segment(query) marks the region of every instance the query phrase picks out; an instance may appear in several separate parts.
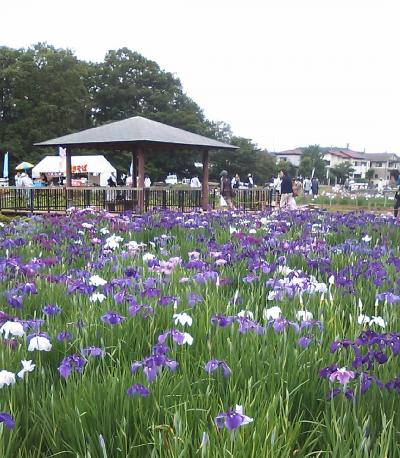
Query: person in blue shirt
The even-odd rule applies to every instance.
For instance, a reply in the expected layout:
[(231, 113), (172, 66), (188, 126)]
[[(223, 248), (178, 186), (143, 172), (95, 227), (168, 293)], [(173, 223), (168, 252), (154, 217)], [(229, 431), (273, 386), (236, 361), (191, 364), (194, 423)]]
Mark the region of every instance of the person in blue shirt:
[(287, 173), (285, 170), (280, 170), (279, 175), (281, 179), (281, 189), (280, 208), (290, 207), (289, 206), (290, 202), (293, 196), (293, 192), (292, 179)]

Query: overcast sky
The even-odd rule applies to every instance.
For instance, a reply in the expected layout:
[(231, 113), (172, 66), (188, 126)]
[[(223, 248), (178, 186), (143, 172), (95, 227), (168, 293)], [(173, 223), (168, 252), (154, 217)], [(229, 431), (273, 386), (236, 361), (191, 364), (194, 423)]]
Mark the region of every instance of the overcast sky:
[(400, 151), (399, 113), (400, 107), (400, 65), (399, 52), (400, 36), (398, 0), (155, 0), (151, 1), (121, 0), (12, 0), (1, 6), (0, 44), (12, 47), (27, 47), (38, 42), (46, 42), (56, 47), (71, 48), (81, 60), (101, 61), (108, 50), (125, 46), (155, 61), (164, 69), (176, 74), (182, 82), (185, 92), (201, 106), (209, 119), (228, 122), (236, 135), (250, 138), (261, 147), (274, 151), (312, 144), (344, 146), (348, 143), (352, 149), (370, 152)]

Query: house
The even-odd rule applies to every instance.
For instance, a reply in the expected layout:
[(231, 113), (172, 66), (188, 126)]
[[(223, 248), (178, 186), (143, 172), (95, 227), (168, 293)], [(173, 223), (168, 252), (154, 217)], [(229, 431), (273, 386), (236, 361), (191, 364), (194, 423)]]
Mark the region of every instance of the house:
[(374, 154), (366, 154), (365, 156), (369, 162), (369, 168), (374, 170), (373, 178), (372, 180), (375, 184), (382, 180), (383, 180), (384, 184), (389, 184), (392, 175), (394, 171), (400, 172), (400, 157), (393, 153), (378, 153)]
[(350, 163), (354, 170), (350, 177), (353, 178), (359, 178), (366, 179), (366, 173), (369, 169), (369, 162), (367, 158), (365, 153), (353, 151), (348, 149), (330, 148), (326, 148), (323, 157), (326, 163), (327, 168), (330, 169), (337, 167), (340, 164), (346, 163)]
[(281, 162), (279, 161), (290, 162), (294, 167), (298, 168), (300, 164), (301, 157), (303, 149), (299, 147), (291, 150), (285, 150), (285, 151), (270, 153), (276, 157), (277, 163)]

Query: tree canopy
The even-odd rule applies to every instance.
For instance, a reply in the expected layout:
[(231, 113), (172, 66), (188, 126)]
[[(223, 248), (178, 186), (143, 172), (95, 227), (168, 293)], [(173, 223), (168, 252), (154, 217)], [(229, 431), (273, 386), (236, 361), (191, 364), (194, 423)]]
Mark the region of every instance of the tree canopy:
[(299, 174), (304, 177), (311, 177), (314, 170), (314, 176), (321, 180), (325, 178), (326, 164), (323, 158), (323, 153), (319, 146), (320, 145), (311, 145), (303, 149), (299, 169)]

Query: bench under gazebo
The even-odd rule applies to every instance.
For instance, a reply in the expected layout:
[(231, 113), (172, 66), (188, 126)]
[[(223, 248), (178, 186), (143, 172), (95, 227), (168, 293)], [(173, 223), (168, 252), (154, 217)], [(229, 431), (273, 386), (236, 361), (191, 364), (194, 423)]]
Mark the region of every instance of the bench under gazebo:
[(77, 149), (88, 150), (92, 149), (104, 151), (127, 151), (132, 153), (132, 163), (136, 165), (131, 186), (138, 190), (138, 211), (144, 211), (144, 173), (146, 152), (163, 153), (173, 151), (180, 155), (186, 151), (195, 151), (201, 154), (203, 170), (202, 175), (201, 206), (205, 211), (208, 207), (209, 195), (209, 150), (233, 150), (237, 147), (158, 122), (137, 116), (123, 120), (109, 123), (104, 125), (38, 143), (34, 146), (46, 147), (53, 146), (65, 148), (66, 152), (66, 187), (70, 189), (72, 182), (71, 158), (73, 149), (75, 155)]

